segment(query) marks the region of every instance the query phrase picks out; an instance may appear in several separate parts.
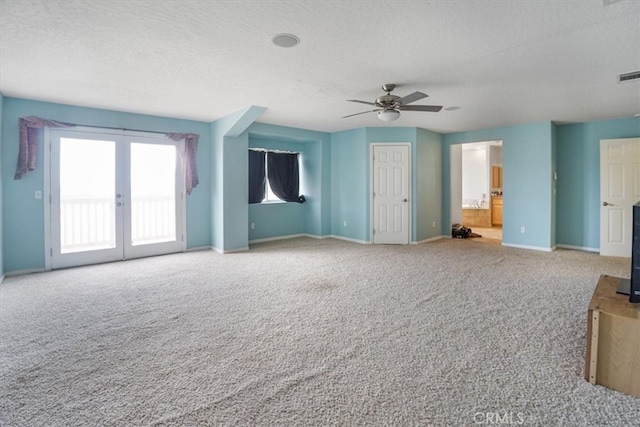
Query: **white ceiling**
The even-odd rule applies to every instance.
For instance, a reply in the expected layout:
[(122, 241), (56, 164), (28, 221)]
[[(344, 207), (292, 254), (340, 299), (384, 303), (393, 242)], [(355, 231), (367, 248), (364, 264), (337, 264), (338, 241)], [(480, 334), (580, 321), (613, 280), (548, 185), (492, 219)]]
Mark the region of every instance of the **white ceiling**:
[[(382, 83), (397, 83), (395, 94), (401, 96), (419, 90), (431, 96), (415, 104), (433, 104), (460, 109), (436, 113), (406, 112), (391, 126), (420, 127), (444, 133), (543, 121), (578, 122), (632, 116), (640, 112), (640, 81), (617, 84), (617, 74), (640, 70), (640, 0), (476, 0), (352, 1), (65, 0), (0, 0), (0, 91), (7, 96), (210, 122), (249, 105), (267, 107), (261, 122), (329, 132), (368, 126), (387, 126), (372, 113), (345, 119), (340, 117), (369, 109), (365, 105), (346, 102), (346, 98), (372, 101), (382, 93)], [(270, 38), (277, 33), (293, 33), (302, 40), (297, 47), (286, 49), (273, 45)]]

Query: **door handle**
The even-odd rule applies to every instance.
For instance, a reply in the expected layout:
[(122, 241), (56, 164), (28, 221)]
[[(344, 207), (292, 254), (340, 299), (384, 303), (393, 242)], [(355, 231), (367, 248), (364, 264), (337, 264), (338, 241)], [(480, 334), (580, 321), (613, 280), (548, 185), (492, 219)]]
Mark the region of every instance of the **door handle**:
[(602, 201), (602, 206), (616, 206), (613, 204), (609, 203), (605, 201), (603, 203)]
[(407, 200), (406, 198), (401, 201), (406, 203), (407, 201), (408, 203), (408, 198)]

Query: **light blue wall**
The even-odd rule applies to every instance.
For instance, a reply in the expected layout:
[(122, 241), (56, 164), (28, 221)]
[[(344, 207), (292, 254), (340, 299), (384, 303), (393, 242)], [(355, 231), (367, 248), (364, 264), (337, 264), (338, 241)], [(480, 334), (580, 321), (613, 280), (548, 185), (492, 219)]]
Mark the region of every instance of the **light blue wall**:
[(416, 212), (414, 224), (415, 224), (414, 241), (421, 241), (440, 236), (442, 227), (442, 136), (434, 132), (418, 128), (417, 133), (415, 172), (416, 176), (414, 188), (416, 196), (415, 208)]
[(317, 236), (325, 236), (330, 234), (331, 195), (330, 191), (331, 173), (329, 161), (330, 151), (330, 134), (288, 127), (265, 124), (256, 122), (248, 128), (250, 146), (269, 149), (300, 152), (302, 164), (300, 169), (301, 179), (301, 191), (306, 199), (306, 203), (254, 204), (249, 205), (249, 223), (255, 222), (256, 230), (249, 230), (249, 239), (253, 240), (299, 234), (307, 234)]
[[(366, 129), (360, 128), (331, 134), (331, 234), (337, 236), (365, 242), (369, 240), (369, 214), (368, 207), (369, 179), (368, 175), (369, 153), (366, 141)], [(343, 226), (346, 220), (347, 226)]]
[[(302, 203), (279, 203), (249, 204), (249, 224), (255, 224), (255, 230), (249, 227), (249, 240), (255, 240), (306, 233), (305, 226), (307, 218), (311, 211), (309, 202)], [(307, 144), (288, 141), (278, 141), (256, 138), (249, 136), (249, 147), (298, 152), (300, 153), (302, 162), (308, 161), (305, 148)], [(301, 164), (300, 172), (301, 182), (307, 177), (305, 167)], [(310, 198), (314, 197), (313, 193), (309, 194), (301, 189), (301, 193)]]
[(3, 191), (2, 189), (4, 180), (3, 171), (4, 169), (2, 159), (3, 157), (1, 148), (3, 139), (2, 131), (3, 113), (4, 98), (1, 92), (0, 94), (0, 277), (2, 277), (5, 273), (3, 261), (3, 251), (4, 247), (3, 240), (3, 226), (2, 228), (3, 220), (3, 196), (2, 198)]
[[(427, 130), (412, 128), (382, 128), (362, 128), (331, 134), (332, 212), (332, 235), (366, 242), (370, 242), (370, 205), (371, 201), (370, 174), (370, 143), (411, 143), (412, 223), (411, 241), (415, 242), (440, 235), (441, 221), (441, 139), (439, 134)], [(437, 224), (437, 229), (430, 226), (434, 220)]]
[(248, 221), (248, 207), (246, 202), (248, 198), (248, 174), (247, 170), (248, 154), (248, 136), (244, 134), (237, 136), (227, 136), (231, 133), (236, 134), (243, 131), (250, 122), (246, 122), (247, 109), (229, 115), (216, 121), (211, 124), (212, 149), (210, 162), (213, 170), (211, 177), (211, 236), (212, 246), (217, 250), (222, 252), (244, 250), (248, 249), (248, 233), (246, 225)]
[[(209, 161), (211, 153), (209, 124), (198, 122), (56, 104), (4, 97), (2, 120), (2, 178), (3, 214), (2, 222), (4, 251), (3, 255), (5, 272), (44, 269), (44, 208), (43, 199), (39, 200), (34, 199), (34, 190), (43, 190), (44, 183), (43, 168), (43, 156), (39, 156), (36, 170), (26, 175), (20, 180), (13, 180), (18, 149), (18, 118), (31, 115), (60, 121), (92, 126), (121, 128), (163, 132), (188, 132), (200, 134), (197, 159), (200, 183), (187, 198), (187, 247), (209, 246), (211, 243), (210, 204), (211, 183)], [(43, 146), (43, 132), (40, 133), (40, 150)]]
[(237, 137), (224, 137), (224, 181), (223, 186), (224, 190), (224, 227), (225, 231), (223, 251), (247, 250), (249, 238), (248, 233), (249, 212), (248, 207), (248, 135), (245, 133)]
[[(250, 132), (249, 141), (249, 147), (296, 152), (300, 153), (300, 190), (306, 199), (306, 203), (286, 203), (282, 202), (249, 204), (249, 224), (254, 223), (255, 229), (249, 228), (249, 241), (298, 234), (307, 234), (320, 236), (321, 224), (321, 153), (319, 149), (320, 143), (315, 141), (300, 141), (280, 140), (259, 136), (252, 137)], [(268, 125), (260, 125), (264, 127)]]
[(557, 171), (558, 175), (557, 188), (557, 244), (572, 246), (594, 250), (600, 250), (600, 163), (599, 140), (606, 139), (640, 137), (640, 118), (628, 118), (557, 126)]
[(551, 244), (553, 248), (557, 245), (557, 179), (556, 181), (557, 173), (557, 154), (558, 132), (558, 126), (552, 123), (552, 163), (551, 167), (552, 173), (551, 189), (552, 193), (551, 220)]
[[(44, 267), (44, 204), (33, 197), (34, 190), (44, 190), (42, 157), (36, 170), (15, 182), (13, 176), (17, 156), (18, 118), (31, 115), (86, 125), (166, 132), (193, 132), (201, 135), (197, 160), (201, 183), (187, 199), (187, 244), (189, 248), (211, 246), (224, 251), (247, 249), (249, 240), (284, 236), (301, 233), (322, 236), (334, 235), (363, 242), (370, 242), (370, 144), (374, 142), (409, 142), (412, 148), (412, 242), (450, 234), (450, 145), (499, 139), (503, 141), (504, 205), (503, 243), (548, 250), (557, 244), (599, 249), (599, 139), (640, 137), (640, 117), (557, 126), (549, 122), (442, 135), (424, 129), (408, 128), (362, 128), (332, 134), (264, 124), (253, 121), (264, 110), (259, 107), (249, 107), (212, 123), (207, 123), (63, 105), (5, 97), (0, 94), (0, 241), (0, 272), (39, 270)], [(302, 204), (248, 205), (248, 146), (302, 152), (304, 192), (308, 202)], [(248, 229), (251, 222), (256, 222), (256, 230)], [(553, 180), (553, 171), (557, 171), (558, 181)], [(526, 226), (526, 233), (520, 233), (520, 226)]]
[[(552, 139), (552, 124), (548, 122), (449, 134), (443, 136), (443, 226), (442, 235), (450, 235), (450, 188), (451, 184), (450, 173), (450, 145), (455, 144), (494, 140), (503, 140), (503, 189), (504, 193), (503, 206), (503, 244), (548, 250), (553, 247), (552, 228), (552, 208), (553, 204), (552, 183), (553, 146)], [(523, 235), (519, 230), (523, 225), (526, 231)]]

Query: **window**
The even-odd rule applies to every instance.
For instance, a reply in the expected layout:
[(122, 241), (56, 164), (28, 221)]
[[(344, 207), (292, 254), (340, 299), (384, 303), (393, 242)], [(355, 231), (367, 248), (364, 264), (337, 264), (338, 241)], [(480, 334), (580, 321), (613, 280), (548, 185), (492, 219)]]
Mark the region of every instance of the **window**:
[(293, 202), (304, 203), (305, 197), (299, 194), (299, 153), (268, 151), (257, 149), (251, 149), (249, 152), (249, 203), (259, 203), (277, 201)]

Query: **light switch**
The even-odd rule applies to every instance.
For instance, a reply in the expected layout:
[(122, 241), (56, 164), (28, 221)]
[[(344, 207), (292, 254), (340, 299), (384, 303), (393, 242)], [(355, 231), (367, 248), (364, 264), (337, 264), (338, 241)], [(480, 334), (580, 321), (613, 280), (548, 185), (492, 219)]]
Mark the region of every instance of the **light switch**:
[(42, 199), (42, 191), (38, 190), (36, 190), (35, 193), (35, 199)]

